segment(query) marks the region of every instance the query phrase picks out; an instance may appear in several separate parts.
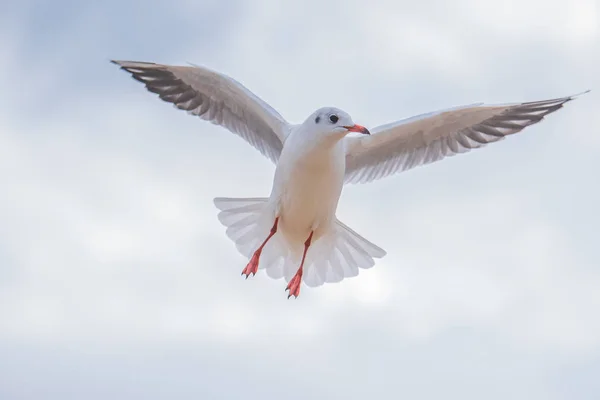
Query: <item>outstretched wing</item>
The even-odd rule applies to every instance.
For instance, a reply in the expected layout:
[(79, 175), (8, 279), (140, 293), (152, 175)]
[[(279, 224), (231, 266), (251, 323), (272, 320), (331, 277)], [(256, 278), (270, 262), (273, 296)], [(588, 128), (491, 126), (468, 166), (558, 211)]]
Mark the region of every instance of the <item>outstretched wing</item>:
[(133, 78), (143, 83), (149, 91), (158, 94), (162, 100), (172, 103), (178, 108), (212, 123), (226, 128), (233, 133), (241, 137), (275, 163), (278, 159), (290, 126), (280, 114), (237, 81), (223, 74), (198, 66), (174, 66), (143, 62), (117, 61), (113, 62), (132, 74)]
[(499, 105), (486, 105), (478, 104), (458, 107), (425, 114), (374, 128), (371, 135), (357, 138), (347, 138), (346, 167), (345, 181), (349, 183), (365, 183), (422, 165), (434, 162), (502, 139), (542, 120), (545, 116), (562, 108), (564, 104), (578, 96), (574, 95), (555, 99), (522, 103)]

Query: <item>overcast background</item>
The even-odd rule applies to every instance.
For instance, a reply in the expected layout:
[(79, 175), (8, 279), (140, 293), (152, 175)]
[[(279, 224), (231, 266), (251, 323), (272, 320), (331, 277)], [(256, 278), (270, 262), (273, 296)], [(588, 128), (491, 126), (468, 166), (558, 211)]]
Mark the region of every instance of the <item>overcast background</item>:
[[(598, 252), (600, 145), (600, 6), (598, 0), (408, 1), (308, 1), (287, 4), (276, 0), (248, 1), (28, 1), (4, 0), (0, 8), (0, 399), (206, 399), (215, 398), (282, 399), (600, 399), (600, 256)], [(348, 111), (357, 123), (370, 127), (437, 109), (482, 101), (490, 103), (538, 100), (593, 90), (540, 123), (500, 143), (372, 183), (345, 187), (338, 214), (342, 221), (389, 252), (387, 256), (357, 277), (313, 289), (304, 287), (298, 300), (286, 300), (285, 282), (272, 280), (262, 272), (245, 282), (239, 275), (246, 262), (226, 236), (211, 200), (217, 196), (268, 196), (275, 166), (238, 137), (165, 104), (109, 61), (114, 58), (209, 66), (235, 77), (292, 122), (300, 122), (317, 107), (333, 105)]]

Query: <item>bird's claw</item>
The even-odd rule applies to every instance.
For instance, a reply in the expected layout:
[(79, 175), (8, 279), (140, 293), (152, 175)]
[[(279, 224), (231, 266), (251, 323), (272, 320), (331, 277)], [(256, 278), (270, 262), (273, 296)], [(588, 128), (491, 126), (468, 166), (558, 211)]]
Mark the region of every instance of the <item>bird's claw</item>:
[(255, 253), (251, 259), (243, 270), (241, 274), (242, 276), (245, 275), (247, 280), (250, 275), (255, 276), (257, 272), (258, 268), (259, 255), (261, 255)]
[(300, 291), (301, 280), (301, 275), (296, 274), (289, 283), (286, 288), (285, 291), (289, 290), (288, 299), (292, 296), (296, 297), (297, 299)]

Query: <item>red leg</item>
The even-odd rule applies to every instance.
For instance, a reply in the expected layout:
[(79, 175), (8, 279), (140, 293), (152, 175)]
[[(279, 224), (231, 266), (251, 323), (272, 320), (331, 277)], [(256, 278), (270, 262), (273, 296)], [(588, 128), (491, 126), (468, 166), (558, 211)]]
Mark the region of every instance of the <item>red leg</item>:
[(289, 290), (288, 300), (292, 295), (297, 298), (300, 292), (300, 288), (302, 280), (303, 268), (307, 251), (311, 243), (313, 232), (311, 231), (310, 235), (304, 244), (304, 248), (303, 255), (300, 266), (298, 270), (294, 276), (290, 281), (286, 288), (286, 291)]
[(255, 252), (247, 265), (243, 270), (241, 275), (246, 275), (246, 280), (250, 274), (254, 275), (257, 273), (259, 261), (260, 256), (264, 247), (271, 238), (277, 231), (278, 221), (279, 218), (277, 217), (272, 228), (271, 229), (270, 233), (259, 248)]

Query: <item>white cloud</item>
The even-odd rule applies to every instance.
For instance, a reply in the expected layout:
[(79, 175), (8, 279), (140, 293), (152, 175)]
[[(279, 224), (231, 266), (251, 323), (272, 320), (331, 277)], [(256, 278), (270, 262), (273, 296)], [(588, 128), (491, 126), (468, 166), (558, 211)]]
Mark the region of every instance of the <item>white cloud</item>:
[(532, 37), (545, 37), (552, 36), (551, 40), (565, 46), (584, 43), (590, 44), (598, 38), (598, 6), (594, 0), (579, 0), (566, 3), (558, 1), (536, 1), (520, 2), (513, 0), (502, 2), (475, 2), (465, 1), (461, 2), (462, 8), (481, 24), (501, 35), (517, 36), (528, 35)]

